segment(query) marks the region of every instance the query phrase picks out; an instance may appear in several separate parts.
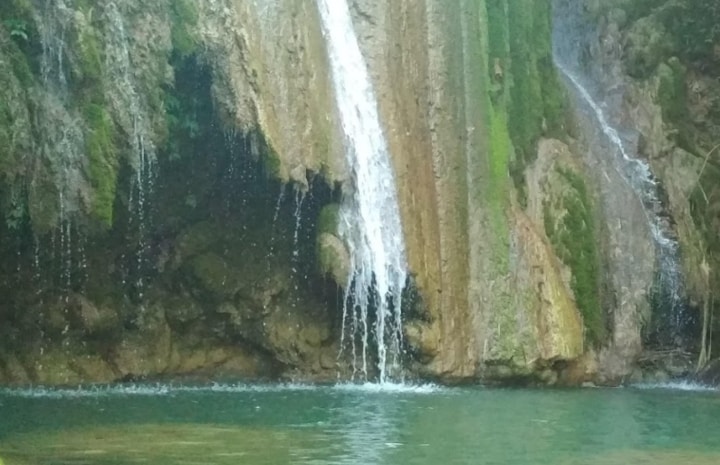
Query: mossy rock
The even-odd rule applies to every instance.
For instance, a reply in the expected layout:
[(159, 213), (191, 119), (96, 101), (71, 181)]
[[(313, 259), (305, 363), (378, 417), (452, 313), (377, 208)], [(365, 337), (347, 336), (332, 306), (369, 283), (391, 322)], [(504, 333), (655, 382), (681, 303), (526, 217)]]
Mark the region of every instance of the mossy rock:
[(202, 289), (213, 296), (222, 300), (234, 297), (244, 286), (244, 280), (240, 272), (232, 267), (221, 257), (214, 253), (210, 252), (199, 256), (193, 259), (191, 267), (193, 276)]
[(625, 54), (625, 66), (628, 73), (635, 78), (647, 78), (667, 56), (672, 49), (672, 43), (664, 25), (652, 17), (646, 17), (635, 22), (627, 32)]
[(201, 222), (195, 224), (189, 228), (182, 234), (177, 242), (176, 252), (178, 261), (183, 262), (187, 259), (195, 256), (211, 249), (215, 243), (222, 242), (221, 232), (223, 228), (212, 222)]
[(678, 58), (674, 57), (665, 63), (661, 63), (658, 67), (657, 71), (658, 81), (658, 100), (662, 109), (663, 117), (668, 121), (676, 123), (681, 123), (687, 116), (687, 94), (685, 85), (686, 69), (680, 62)]
[(345, 287), (349, 278), (350, 270), (350, 255), (343, 241), (334, 235), (327, 233), (323, 233), (318, 237), (317, 250), (318, 258), (318, 263), (321, 274), (326, 275), (330, 275), (336, 283), (342, 287)]
[(194, 54), (200, 44), (196, 33), (194, 29), (197, 24), (199, 17), (197, 9), (192, 0), (173, 0), (171, 3), (171, 15), (172, 25), (171, 34), (173, 47), (176, 53), (183, 57)]
[(605, 317), (601, 304), (600, 293), (600, 258), (597, 242), (593, 203), (582, 175), (568, 169), (558, 168), (557, 173), (552, 179), (553, 184), (565, 186), (552, 204), (546, 203), (543, 208), (545, 230), (561, 260), (569, 267), (572, 273), (570, 284), (574, 294), (578, 308), (583, 316), (587, 339), (593, 344), (601, 344), (607, 337), (607, 331)]
[(324, 206), (319, 214), (317, 224), (318, 234), (326, 233), (333, 234), (337, 234), (340, 217), (340, 205), (335, 203)]

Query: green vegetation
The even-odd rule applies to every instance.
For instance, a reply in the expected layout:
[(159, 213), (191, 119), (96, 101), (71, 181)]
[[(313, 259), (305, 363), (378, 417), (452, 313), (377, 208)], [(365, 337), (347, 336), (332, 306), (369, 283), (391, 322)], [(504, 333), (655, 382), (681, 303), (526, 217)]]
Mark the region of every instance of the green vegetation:
[(26, 88), (30, 87), (34, 81), (31, 62), (32, 55), (36, 52), (38, 35), (35, 27), (32, 6), (29, 0), (12, 0), (5, 2), (0, 2), (0, 47), (9, 59), (11, 68), (21, 84)]
[[(644, 56), (652, 59), (645, 71), (653, 71), (655, 66), (670, 55), (679, 55), (683, 61), (698, 63), (705, 67), (712, 66), (716, 69), (720, 66), (720, 3), (715, 0), (609, 0), (596, 4), (594, 10), (595, 15), (605, 14), (614, 9), (624, 12), (624, 19), (619, 26), (629, 25), (635, 29), (635, 41), (644, 43), (645, 52)], [(632, 57), (628, 57), (628, 66), (634, 67), (639, 66)]]
[(510, 72), (512, 76), (512, 84), (510, 96), (510, 133), (519, 156), (526, 162), (532, 161), (535, 157), (537, 140), (541, 133), (543, 114), (542, 92), (537, 63), (537, 56), (542, 52), (538, 49), (546, 41), (536, 36), (535, 31), (536, 11), (535, 0), (509, 1), (508, 6), (510, 50)]
[(490, 175), (486, 201), (489, 206), (493, 234), (498, 238), (507, 238), (509, 235), (506, 216), (509, 181), (508, 170), (509, 162), (513, 149), (508, 128), (507, 112), (501, 107), (497, 111), (490, 107), (490, 145), (489, 149)]
[(117, 150), (114, 141), (115, 130), (107, 111), (100, 105), (90, 103), (86, 106), (84, 116), (88, 129), (85, 137), (87, 154), (89, 161), (89, 169), (90, 179), (95, 192), (93, 211), (95, 215), (105, 226), (111, 227), (113, 218), (113, 209), (117, 184), (118, 169)]
[(81, 76), (78, 76), (84, 81), (100, 81), (102, 78), (102, 69), (103, 65), (101, 47), (97, 38), (96, 32), (93, 28), (89, 28), (83, 31), (78, 42), (78, 55), (80, 66)]
[(658, 68), (659, 85), (658, 92), (658, 97), (662, 110), (664, 119), (670, 122), (676, 123), (682, 123), (687, 116), (687, 109), (686, 105), (687, 95), (685, 84), (686, 70), (677, 58), (672, 58), (666, 63), (662, 63)]
[(669, 2), (657, 13), (673, 36), (679, 53), (687, 57), (692, 61), (698, 61), (713, 62), (717, 65), (720, 61), (720, 3), (715, 0), (675, 0)]
[(197, 51), (198, 45), (198, 41), (195, 33), (192, 29), (197, 25), (198, 19), (198, 13), (194, 3), (190, 0), (171, 0), (172, 40), (174, 51), (181, 57), (186, 57), (192, 55)]
[(28, 25), (26, 21), (22, 20), (14, 19), (3, 20), (3, 23), (11, 38), (22, 41), (27, 42), (29, 39), (28, 29)]
[(91, 207), (91, 213), (104, 227), (111, 228), (113, 220), (113, 211), (118, 180), (118, 154), (119, 150), (115, 141), (116, 129), (107, 109), (104, 93), (103, 58), (102, 47), (99, 40), (99, 25), (92, 24), (77, 32), (74, 44), (78, 66), (73, 77), (73, 85), (77, 98), (78, 107), (85, 124), (84, 136), (86, 153), (88, 160), (88, 177), (95, 193)]
[(607, 328), (604, 314), (600, 300), (599, 252), (598, 252), (592, 204), (584, 181), (581, 176), (569, 170), (559, 169), (558, 172), (572, 190), (563, 197), (560, 208), (566, 212), (557, 222), (554, 218), (549, 205), (544, 205), (544, 222), (545, 230), (560, 258), (570, 269), (572, 273), (571, 287), (574, 293), (578, 307), (583, 317), (587, 340), (594, 345), (601, 345), (607, 338)]
[(319, 214), (317, 222), (317, 227), (318, 235), (324, 233), (337, 234), (337, 230), (339, 222), (339, 212), (340, 208), (339, 204), (332, 203), (323, 207)]
[(535, 159), (538, 139), (545, 133), (561, 135), (565, 117), (566, 97), (559, 82), (552, 59), (551, 30), (551, 11), (549, 2), (542, 0), (526, 0), (508, 1), (487, 2), (489, 48), (489, 75), (492, 101), (494, 105), (501, 103), (507, 107), (507, 122), (516, 157), (509, 166), (513, 180), (520, 193), (520, 201), (524, 202), (524, 170), (526, 165)]

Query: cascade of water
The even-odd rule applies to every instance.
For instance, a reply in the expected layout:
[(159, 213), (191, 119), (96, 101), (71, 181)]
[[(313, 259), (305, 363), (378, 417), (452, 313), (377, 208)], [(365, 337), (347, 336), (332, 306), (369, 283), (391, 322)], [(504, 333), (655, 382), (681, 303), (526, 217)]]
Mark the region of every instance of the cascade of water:
[(295, 225), (293, 237), (293, 259), (294, 263), (293, 270), (295, 272), (300, 253), (299, 235), (302, 221), (302, 208), (307, 194), (298, 188), (296, 191), (296, 206), (294, 214), (295, 220)]
[(135, 173), (131, 188), (130, 205), (131, 215), (137, 230), (136, 275), (135, 284), (139, 300), (143, 297), (145, 276), (148, 266), (148, 251), (149, 245), (148, 236), (150, 211), (148, 200), (153, 191), (153, 186), (156, 175), (156, 154), (152, 138), (153, 130), (136, 87), (130, 58), (129, 41), (124, 24), (123, 16), (115, 2), (109, 2), (105, 10), (108, 20), (108, 34), (106, 34), (106, 48), (112, 53), (107, 53), (105, 67), (107, 74), (112, 77), (109, 90), (110, 102), (115, 108), (115, 114), (120, 115), (120, 123), (131, 137), (132, 162)]
[(64, 0), (45, 0), (43, 9), (38, 9), (36, 20), (42, 48), (40, 66), (42, 89), (38, 102), (40, 108), (36, 113), (42, 141), (39, 148), (40, 153), (51, 168), (58, 192), (58, 213), (57, 232), (60, 237), (61, 247), (57, 257), (59, 261), (58, 274), (53, 277), (67, 300), (71, 287), (69, 283), (72, 276), (72, 254), (68, 252), (72, 246), (72, 239), (69, 229), (74, 215), (80, 207), (80, 192), (87, 190), (84, 173), (85, 147), (81, 119), (69, 111), (70, 96), (65, 66), (67, 50), (65, 37), (74, 13)]
[[(381, 127), (373, 87), (354, 30), (348, 5), (345, 0), (318, 0), (319, 8), (332, 71), (336, 99), (346, 140), (345, 152), (352, 176), (352, 192), (345, 193), (340, 213), (339, 233), (349, 247), (351, 262), (343, 321), (350, 320), (347, 328), (343, 325), (343, 331), (350, 330), (348, 337), (352, 341), (353, 365), (359, 375), (368, 378), (368, 357), (376, 356), (379, 381), (383, 383), (399, 372), (399, 357), (402, 344), (401, 305), (402, 292), (407, 278), (407, 271), (402, 230), (393, 174), (386, 142)], [(374, 332), (372, 335), (370, 317), (374, 310)], [(361, 353), (357, 354), (356, 343), (359, 338)], [(370, 344), (373, 338), (375, 342), (372, 354)], [(362, 365), (357, 369), (358, 356)]]
[(597, 36), (588, 37), (595, 29), (586, 23), (579, 5), (573, 1), (555, 1), (555, 12), (554, 41), (554, 57), (556, 65), (582, 103), (588, 108), (602, 133), (614, 149), (612, 154), (614, 167), (631, 187), (641, 201), (655, 243), (658, 271), (653, 291), (653, 297), (659, 305), (665, 306), (672, 338), (676, 344), (682, 340), (683, 326), (685, 322), (685, 301), (680, 256), (680, 249), (670, 223), (663, 213), (663, 207), (658, 186), (648, 163), (638, 158), (636, 152), (622, 135), (620, 130), (610, 122), (602, 95), (610, 95), (610, 89), (593, 88), (601, 85), (587, 76), (583, 67), (584, 49), (590, 40), (598, 40)]

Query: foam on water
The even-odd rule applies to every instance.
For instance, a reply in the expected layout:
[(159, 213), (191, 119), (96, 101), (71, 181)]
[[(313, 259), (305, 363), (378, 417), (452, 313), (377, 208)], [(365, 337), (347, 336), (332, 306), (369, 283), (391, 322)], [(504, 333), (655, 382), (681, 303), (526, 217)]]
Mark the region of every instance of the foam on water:
[(416, 384), (394, 383), (385, 382), (387, 383), (363, 383), (359, 384), (353, 383), (343, 383), (335, 385), (333, 389), (344, 392), (394, 394), (431, 394), (448, 390), (441, 386), (430, 383), (426, 384)]
[(669, 390), (691, 392), (720, 392), (719, 388), (691, 381), (680, 381), (661, 383), (650, 383), (633, 385), (632, 388), (643, 390)]
[(377, 384), (373, 383), (355, 384), (319, 385), (295, 383), (261, 384), (231, 383), (214, 383), (206, 385), (179, 385), (158, 383), (152, 384), (92, 385), (80, 385), (74, 388), (57, 388), (41, 386), (15, 389), (11, 388), (0, 389), (0, 396), (45, 399), (71, 399), (140, 396), (156, 397), (169, 396), (185, 393), (257, 393), (302, 392), (317, 391), (358, 393), (413, 394), (432, 394), (446, 389), (433, 384), (411, 384), (389, 383)]

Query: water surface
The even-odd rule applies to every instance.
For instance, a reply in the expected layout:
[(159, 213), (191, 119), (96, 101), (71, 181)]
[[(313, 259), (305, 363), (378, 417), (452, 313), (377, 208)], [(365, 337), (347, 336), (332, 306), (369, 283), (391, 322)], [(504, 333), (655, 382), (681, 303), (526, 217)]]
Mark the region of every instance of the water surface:
[(713, 391), (699, 392), (659, 389), (569, 390), (508, 390), (479, 388), (451, 389), (433, 387), (380, 389), (372, 386), (339, 386), (332, 387), (215, 385), (208, 387), (128, 386), (87, 390), (50, 390), (0, 391), (0, 456), (6, 465), (98, 464), (103, 465), (147, 464), (351, 464), (355, 465), (394, 464), (602, 465), (669, 464), (718, 465), (720, 460), (720, 394)]

